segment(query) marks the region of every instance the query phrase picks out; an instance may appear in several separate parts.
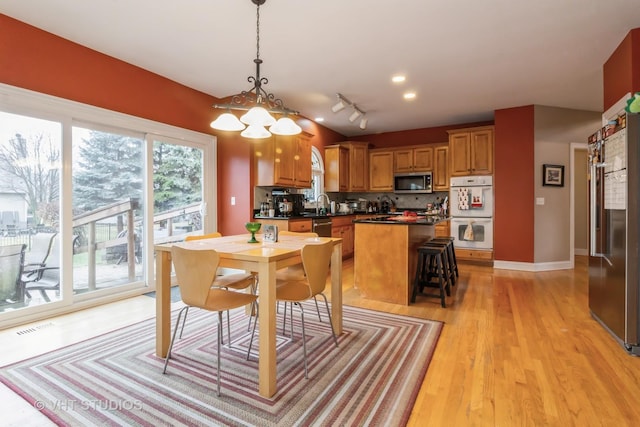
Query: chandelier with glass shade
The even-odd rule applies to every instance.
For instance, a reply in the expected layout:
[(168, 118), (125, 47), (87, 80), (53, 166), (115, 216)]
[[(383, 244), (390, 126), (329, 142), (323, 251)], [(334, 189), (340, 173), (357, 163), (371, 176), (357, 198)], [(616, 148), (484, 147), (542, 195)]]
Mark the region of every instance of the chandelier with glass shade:
[[(212, 128), (223, 131), (242, 131), (241, 136), (253, 139), (269, 138), (272, 134), (279, 135), (295, 135), (301, 133), (302, 129), (288, 116), (300, 114), (298, 112), (285, 107), (281, 99), (277, 98), (271, 93), (267, 93), (262, 86), (268, 83), (268, 79), (260, 75), (260, 66), (263, 62), (260, 58), (260, 49), (259, 45), (260, 39), (260, 6), (264, 4), (267, 0), (251, 0), (257, 7), (256, 41), (257, 51), (256, 57), (253, 61), (256, 65), (256, 76), (249, 76), (247, 80), (253, 84), (252, 88), (233, 96), (229, 104), (217, 104), (213, 107), (227, 110), (211, 123)], [(247, 111), (238, 119), (230, 110)], [(273, 113), (280, 115), (279, 119), (274, 118)]]

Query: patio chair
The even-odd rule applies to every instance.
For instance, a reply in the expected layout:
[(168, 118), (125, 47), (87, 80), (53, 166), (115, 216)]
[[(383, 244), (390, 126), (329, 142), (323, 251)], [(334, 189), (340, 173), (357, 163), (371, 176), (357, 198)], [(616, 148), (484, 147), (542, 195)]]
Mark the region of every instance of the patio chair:
[(51, 302), (50, 298), (46, 291), (59, 291), (60, 287), (60, 243), (59, 234), (56, 234), (52, 239), (49, 252), (44, 265), (32, 269), (24, 278), (27, 298), (31, 298), (31, 291), (39, 291), (41, 295), (46, 302)]
[(15, 245), (0, 246), (0, 304), (13, 304), (23, 302), (25, 294), (24, 283), (22, 279), (23, 264), (26, 246), (25, 244), (13, 244)]
[(48, 257), (50, 253), (53, 241), (57, 233), (37, 233), (32, 237), (30, 250), (25, 253), (23, 276), (23, 280), (37, 280), (36, 273), (41, 272), (40, 268), (45, 266)]

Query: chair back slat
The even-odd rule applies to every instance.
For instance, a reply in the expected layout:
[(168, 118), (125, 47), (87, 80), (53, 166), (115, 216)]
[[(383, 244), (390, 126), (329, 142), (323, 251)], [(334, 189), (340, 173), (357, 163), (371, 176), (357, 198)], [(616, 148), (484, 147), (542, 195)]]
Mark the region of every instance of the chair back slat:
[(182, 301), (189, 306), (202, 307), (205, 305), (211, 285), (215, 279), (219, 263), (219, 254), (214, 250), (199, 250), (187, 249), (177, 245), (173, 245), (171, 249), (172, 258), (177, 280), (181, 295)]
[(315, 243), (306, 245), (302, 248), (301, 253), (303, 264), (307, 279), (311, 292), (311, 296), (315, 296), (324, 291), (329, 270), (333, 246), (331, 240), (323, 243)]

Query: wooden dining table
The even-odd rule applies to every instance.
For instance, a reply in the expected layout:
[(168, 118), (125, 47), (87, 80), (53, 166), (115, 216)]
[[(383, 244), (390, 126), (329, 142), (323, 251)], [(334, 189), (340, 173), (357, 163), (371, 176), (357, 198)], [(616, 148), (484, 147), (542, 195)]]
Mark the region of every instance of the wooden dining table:
[[(331, 280), (331, 289), (332, 319), (336, 334), (342, 333), (342, 238), (323, 237), (280, 236), (277, 242), (265, 242), (258, 236), (259, 243), (247, 243), (251, 235), (245, 234), (183, 242), (179, 243), (182, 247), (196, 249), (215, 249), (221, 258), (219, 266), (258, 273), (259, 331), (259, 394), (265, 397), (272, 397), (277, 390), (276, 341), (276, 271), (291, 266), (301, 263), (301, 250), (303, 246), (329, 240), (333, 242), (333, 247), (330, 270)], [(170, 310), (171, 266), (171, 244), (159, 244), (154, 246), (156, 254), (156, 354), (161, 357), (166, 357), (170, 342), (171, 314)]]

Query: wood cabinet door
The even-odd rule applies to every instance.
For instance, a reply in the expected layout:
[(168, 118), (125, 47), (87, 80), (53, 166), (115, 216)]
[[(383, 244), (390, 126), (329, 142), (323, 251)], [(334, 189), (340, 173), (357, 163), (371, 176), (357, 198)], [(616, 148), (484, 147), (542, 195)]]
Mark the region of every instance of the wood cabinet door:
[(312, 173), (311, 166), (311, 143), (308, 137), (304, 135), (300, 135), (296, 137), (296, 155), (294, 156), (295, 166), (295, 186), (299, 188), (310, 188), (311, 186)]
[(450, 178), (449, 175), (448, 146), (439, 146), (434, 148), (434, 162), (433, 185), (433, 191), (448, 191)]
[(294, 137), (288, 136), (280, 136), (276, 135), (274, 138), (274, 184), (277, 185), (295, 186), (295, 169), (296, 161), (294, 160), (297, 150), (297, 145)]
[(470, 174), (470, 132), (464, 132), (462, 133), (450, 134), (449, 140), (450, 174), (452, 176), (465, 176)]
[(394, 164), (393, 169), (394, 173), (407, 173), (413, 171), (413, 149), (402, 149), (400, 150), (394, 150), (393, 155), (394, 160)]
[(485, 130), (476, 131), (471, 133), (470, 146), (470, 160), (471, 174), (476, 175), (489, 175), (493, 173), (493, 129), (487, 129)]
[(433, 159), (434, 161), (434, 151), (433, 147), (425, 147), (421, 148), (415, 148), (413, 151), (413, 171), (432, 171), (434, 168)]
[(367, 191), (368, 185), (367, 186), (368, 178), (368, 148), (364, 145), (359, 145), (351, 144), (349, 148), (349, 186), (348, 191)]
[(393, 191), (393, 151), (383, 151), (377, 152), (369, 151), (369, 191)]
[(324, 158), (325, 166), (325, 191), (330, 192), (335, 192), (346, 191), (348, 187), (349, 170), (348, 166), (349, 158), (348, 148), (336, 145), (336, 146), (325, 147), (325, 154)]

